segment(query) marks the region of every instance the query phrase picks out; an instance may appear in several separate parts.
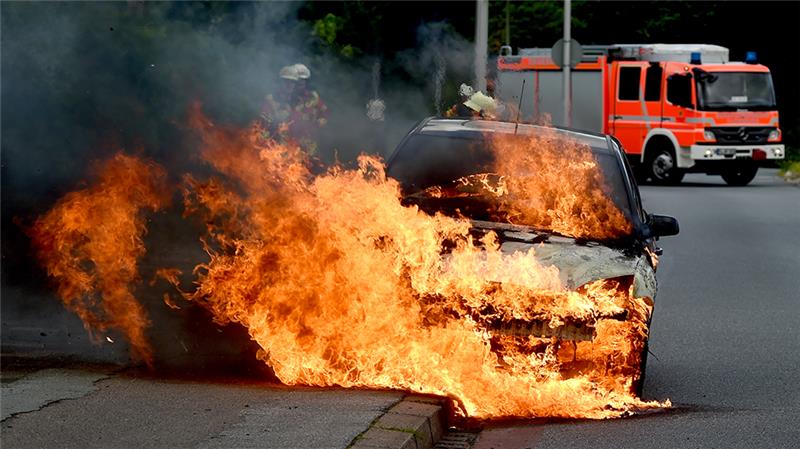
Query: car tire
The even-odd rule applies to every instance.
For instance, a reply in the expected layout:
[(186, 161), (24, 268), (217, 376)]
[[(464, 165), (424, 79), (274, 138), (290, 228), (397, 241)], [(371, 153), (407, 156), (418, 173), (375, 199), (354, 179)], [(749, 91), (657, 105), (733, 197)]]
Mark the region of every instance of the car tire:
[(723, 179), (728, 185), (735, 186), (745, 186), (751, 182), (755, 177), (758, 170), (758, 165), (751, 163), (738, 163), (733, 166), (723, 171), (721, 175)]
[(654, 184), (665, 185), (676, 185), (680, 183), (684, 176), (684, 172), (678, 168), (674, 149), (666, 145), (660, 145), (647, 151), (648, 156), (644, 167), (648, 172), (649, 177)]

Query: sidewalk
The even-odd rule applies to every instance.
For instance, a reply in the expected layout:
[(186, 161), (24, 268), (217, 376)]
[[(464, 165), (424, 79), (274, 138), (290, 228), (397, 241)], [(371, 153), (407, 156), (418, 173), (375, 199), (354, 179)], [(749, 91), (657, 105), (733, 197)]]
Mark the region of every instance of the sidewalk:
[(4, 447), (122, 448), (127, 447), (178, 448), (189, 447), (212, 448), (245, 447), (296, 448), (345, 448), (374, 422), (404, 397), (403, 393), (395, 392), (291, 387), (239, 379), (196, 380), (173, 378), (166, 379), (149, 377), (127, 371), (114, 373), (114, 366), (96, 367), (20, 367), (4, 361), (2, 392), (2, 441)]

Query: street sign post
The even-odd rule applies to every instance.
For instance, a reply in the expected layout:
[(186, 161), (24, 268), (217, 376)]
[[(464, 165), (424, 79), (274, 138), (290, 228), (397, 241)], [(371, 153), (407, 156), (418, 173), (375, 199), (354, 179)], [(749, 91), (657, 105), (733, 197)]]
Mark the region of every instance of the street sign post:
[(582, 49), (579, 44), (571, 39), (571, 0), (564, 0), (563, 29), (563, 39), (559, 40), (553, 47), (551, 52), (551, 56), (556, 65), (562, 68), (564, 113), (563, 120), (565, 126), (571, 126), (571, 68), (581, 61)]
[[(576, 66), (581, 60), (583, 52), (582, 46), (575, 40), (571, 39), (569, 47), (570, 49), (569, 65), (571, 68)], [(564, 39), (559, 39), (553, 46), (551, 50), (551, 57), (555, 65), (559, 67), (563, 67), (564, 55)]]
[(475, 81), (475, 86), (478, 91), (485, 92), (486, 88), (487, 59), (488, 45), (488, 0), (476, 0), (476, 7), (475, 36), (475, 57), (474, 61)]

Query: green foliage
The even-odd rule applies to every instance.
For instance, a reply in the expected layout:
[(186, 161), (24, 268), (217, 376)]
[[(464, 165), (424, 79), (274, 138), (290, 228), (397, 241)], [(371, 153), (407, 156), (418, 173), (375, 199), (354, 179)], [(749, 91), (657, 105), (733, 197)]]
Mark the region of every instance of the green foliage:
[[(519, 45), (524, 42), (529, 47), (535, 46), (550, 47), (559, 39), (563, 37), (563, 2), (557, 1), (537, 0), (521, 2), (501, 1), (490, 2), (489, 39), (490, 52), (495, 53), (499, 52), (500, 46), (505, 44), (506, 18), (508, 14), (511, 43)], [(586, 2), (577, 1), (572, 3), (572, 10), (571, 25), (573, 33), (586, 29), (587, 24), (578, 13)]]
[(340, 48), (340, 54), (349, 59), (352, 59), (357, 56), (360, 52), (358, 49), (349, 44), (346, 44)]
[(779, 171), (779, 176), (792, 183), (800, 183), (800, 161), (785, 161), (782, 165)]
[(341, 33), (345, 27), (345, 19), (332, 13), (328, 13), (322, 18), (315, 21), (311, 31), (312, 35), (318, 38), (328, 46), (337, 51), (342, 56), (347, 59), (352, 59), (364, 53), (359, 48), (351, 43), (346, 43), (342, 41), (347, 37), (343, 37)]
[(316, 36), (329, 45), (335, 45), (337, 34), (344, 26), (344, 19), (329, 12), (325, 17), (317, 20), (313, 25), (312, 34)]
[(786, 124), (782, 124), (783, 131), (782, 140), (785, 145), (785, 159), (779, 164), (780, 170), (780, 175), (787, 179), (791, 178), (797, 182), (800, 181), (800, 142), (798, 134), (798, 127), (787, 127)]
[(782, 169), (787, 170), (792, 166), (794, 171), (800, 174), (800, 164), (800, 148), (791, 146), (786, 146), (786, 152), (784, 161), (782, 161), (780, 165)]

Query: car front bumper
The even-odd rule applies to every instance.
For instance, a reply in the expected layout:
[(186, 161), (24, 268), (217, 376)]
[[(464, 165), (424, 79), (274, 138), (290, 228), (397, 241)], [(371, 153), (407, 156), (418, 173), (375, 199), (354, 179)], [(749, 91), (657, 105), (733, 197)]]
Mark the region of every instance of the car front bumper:
[(691, 145), (690, 150), (691, 160), (731, 160), (741, 158), (751, 158), (758, 159), (753, 156), (754, 151), (759, 150), (763, 151), (765, 155), (764, 159), (774, 159), (772, 160), (784, 159), (785, 155), (785, 148), (783, 144), (744, 145), (715, 145)]

